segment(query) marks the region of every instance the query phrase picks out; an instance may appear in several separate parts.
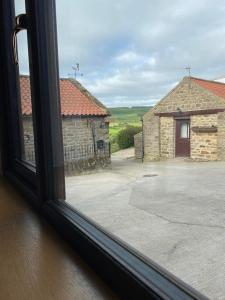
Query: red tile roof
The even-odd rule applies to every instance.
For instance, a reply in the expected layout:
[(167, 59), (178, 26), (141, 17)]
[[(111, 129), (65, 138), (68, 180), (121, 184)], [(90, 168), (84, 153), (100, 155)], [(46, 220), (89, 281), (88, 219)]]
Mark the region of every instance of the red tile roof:
[[(78, 82), (74, 80), (70, 79), (60, 79), (60, 87), (61, 109), (61, 114), (64, 116), (105, 116), (109, 115), (105, 106), (93, 96)], [(22, 106), (22, 113), (25, 115), (31, 115), (32, 111), (31, 104), (30, 81), (29, 76), (21, 76), (20, 79), (21, 98)]]
[(223, 83), (212, 81), (206, 80), (195, 78), (192, 77), (192, 80), (200, 86), (205, 89), (206, 89), (211, 92), (215, 95), (220, 97), (225, 98), (225, 84)]

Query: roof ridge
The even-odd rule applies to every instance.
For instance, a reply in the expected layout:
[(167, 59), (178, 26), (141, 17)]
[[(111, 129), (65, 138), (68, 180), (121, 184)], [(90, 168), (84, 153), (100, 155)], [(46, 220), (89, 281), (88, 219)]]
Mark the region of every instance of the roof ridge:
[[(79, 116), (77, 115), (84, 116), (106, 116), (110, 115), (106, 107), (98, 100), (87, 91), (79, 82), (66, 78), (59, 78), (60, 96), (61, 110), (61, 114), (65, 116)], [(31, 105), (30, 85), (29, 83), (30, 79), (30, 75), (22, 75), (22, 73), (19, 77), (22, 84), (21, 87), (21, 95), (22, 109), (23, 115), (30, 115), (32, 110)], [(73, 100), (76, 99), (76, 101)]]
[(196, 78), (192, 77), (193, 80), (192, 81), (193, 83), (202, 88), (205, 90), (209, 91), (211, 93), (215, 96), (225, 99), (225, 83), (223, 83), (207, 80)]
[(215, 84), (218, 84), (225, 85), (225, 83), (212, 80), (202, 79), (203, 78), (192, 77), (192, 76), (189, 78), (196, 80), (198, 80), (208, 82)]

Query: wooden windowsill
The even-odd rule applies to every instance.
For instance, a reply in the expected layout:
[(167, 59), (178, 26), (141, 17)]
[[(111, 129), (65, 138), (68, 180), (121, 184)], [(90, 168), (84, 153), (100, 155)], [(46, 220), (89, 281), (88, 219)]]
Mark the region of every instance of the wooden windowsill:
[(1, 268), (0, 275), (0, 281), (1, 299), (62, 299), (66, 300), (73, 299), (117, 299), (117, 297), (74, 252), (57, 234), (45, 221), (40, 219), (33, 211), (22, 197), (18, 194), (16, 190), (0, 177), (0, 238), (1, 242), (0, 253)]

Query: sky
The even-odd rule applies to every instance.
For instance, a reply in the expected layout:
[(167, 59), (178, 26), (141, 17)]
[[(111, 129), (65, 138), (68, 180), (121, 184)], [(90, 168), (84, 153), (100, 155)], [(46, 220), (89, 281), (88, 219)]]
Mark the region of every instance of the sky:
[[(214, 79), (220, 77), (225, 77), (225, 0), (185, 0), (141, 0), (137, 1), (131, 0), (56, 0), (57, 10), (57, 22), (60, 77), (66, 77), (71, 76), (73, 66), (80, 63), (80, 71), (83, 75), (78, 74), (77, 79), (92, 93), (108, 107), (123, 106), (148, 106), (153, 105), (170, 91), (188, 73), (185, 67), (190, 66), (192, 76), (208, 79)], [(19, 33), (18, 41), (19, 49), (20, 73), (28, 73), (28, 69), (25, 39), (25, 33)], [(20, 14), (23, 10), (23, 0), (16, 0), (16, 11)]]

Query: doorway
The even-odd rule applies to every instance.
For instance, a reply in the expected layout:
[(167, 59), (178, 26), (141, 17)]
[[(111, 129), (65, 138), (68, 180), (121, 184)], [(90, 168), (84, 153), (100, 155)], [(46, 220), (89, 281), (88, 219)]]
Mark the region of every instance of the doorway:
[(176, 135), (175, 156), (178, 157), (189, 157), (190, 155), (190, 119), (177, 119), (176, 122)]

